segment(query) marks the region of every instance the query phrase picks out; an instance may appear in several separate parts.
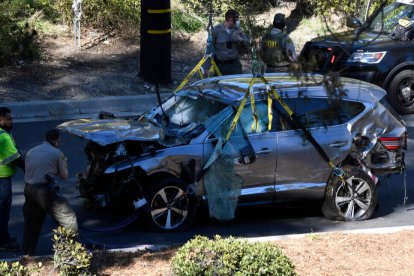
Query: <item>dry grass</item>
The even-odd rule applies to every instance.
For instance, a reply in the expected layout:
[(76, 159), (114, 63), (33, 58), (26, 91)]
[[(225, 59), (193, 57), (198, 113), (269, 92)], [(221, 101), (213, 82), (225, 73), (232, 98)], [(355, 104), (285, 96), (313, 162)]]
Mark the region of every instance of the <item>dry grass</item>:
[[(381, 234), (344, 234), (338, 233), (314, 234), (298, 239), (291, 239), (274, 242), (291, 260), (296, 268), (296, 272), (300, 275), (405, 275), (413, 275), (414, 267), (414, 231), (402, 231), (397, 233)], [(170, 261), (177, 249), (175, 248), (156, 252), (112, 253), (99, 251), (95, 252), (92, 262), (92, 271), (98, 275), (171, 275)], [(42, 266), (34, 275), (48, 275), (54, 267), (50, 259), (30, 260), (32, 261), (22, 260), (32, 268), (38, 267), (38, 263), (42, 261)]]

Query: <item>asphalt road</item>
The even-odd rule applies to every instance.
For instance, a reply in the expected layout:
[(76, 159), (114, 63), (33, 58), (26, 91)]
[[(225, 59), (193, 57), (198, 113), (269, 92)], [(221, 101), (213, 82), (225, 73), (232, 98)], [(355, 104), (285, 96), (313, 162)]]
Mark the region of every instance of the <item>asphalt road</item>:
[[(82, 207), (83, 203), (80, 199), (76, 198), (77, 192), (75, 188), (76, 173), (84, 169), (86, 162), (83, 151), (84, 141), (74, 136), (63, 135), (61, 149), (69, 159), (70, 178), (64, 182), (60, 181), (61, 191), (70, 201), (76, 210), (81, 228), (82, 239), (110, 248), (126, 248), (147, 245), (167, 245), (184, 243), (195, 235), (203, 235), (212, 236), (216, 234), (224, 236), (257, 237), (279, 235), (284, 235), (372, 228), (403, 226), (413, 225), (414, 219), (414, 115), (404, 117), (407, 124), (409, 136), (408, 145), (409, 149), (406, 155), (406, 182), (403, 175), (394, 175), (388, 178), (381, 178), (382, 184), (379, 189), (379, 207), (373, 218), (367, 221), (355, 222), (336, 222), (325, 219), (322, 215), (317, 204), (304, 204), (300, 206), (260, 206), (239, 208), (236, 213), (236, 219), (228, 222), (220, 222), (209, 218), (205, 210), (201, 212), (194, 226), (189, 231), (169, 234), (154, 233), (147, 229), (143, 220), (138, 218), (136, 222), (121, 230), (114, 232), (102, 232), (90, 231), (94, 228), (112, 225), (122, 219), (87, 211)], [(60, 123), (60, 121), (48, 121), (44, 122), (19, 123), (14, 126), (14, 137), (23, 154), (43, 140), (43, 136), (46, 131)], [(22, 242), (24, 196), (23, 195), (23, 174), (19, 171), (13, 180), (13, 203), (9, 228), (12, 235), (17, 237), (20, 243)], [(52, 229), (56, 226), (48, 216), (43, 227), (37, 250), (39, 255), (52, 254)], [(18, 256), (20, 252), (12, 253), (0, 252), (0, 258), (8, 258)], [(405, 185), (408, 198), (407, 203), (403, 204), (405, 192)]]

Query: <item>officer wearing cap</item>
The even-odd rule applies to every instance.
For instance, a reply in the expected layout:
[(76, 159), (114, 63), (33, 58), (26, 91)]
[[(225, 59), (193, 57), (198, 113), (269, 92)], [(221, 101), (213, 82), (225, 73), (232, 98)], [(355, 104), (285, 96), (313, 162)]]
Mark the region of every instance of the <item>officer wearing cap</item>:
[(242, 66), (239, 59), (240, 56), (239, 47), (249, 47), (249, 39), (240, 27), (239, 13), (234, 10), (228, 10), (225, 15), (225, 22), (215, 26), (212, 31), (212, 37), (215, 54), (214, 58), (220, 71), (223, 75), (238, 74), (242, 73)]
[(12, 201), (12, 181), (11, 179), (14, 175), (16, 171), (16, 165), (24, 169), (24, 162), (17, 148), (14, 140), (11, 134), (12, 126), (13, 128), (12, 114), (10, 109), (6, 107), (0, 107), (0, 250), (11, 251), (17, 251), (20, 247), (15, 238), (10, 236), (8, 230), (8, 225)]
[(45, 216), (49, 214), (59, 226), (78, 232), (78, 228), (76, 215), (66, 198), (59, 194), (54, 182), (55, 176), (65, 180), (68, 176), (67, 160), (65, 156), (58, 148), (60, 144), (60, 135), (59, 131), (55, 129), (51, 129), (46, 133), (44, 142), (38, 146), (31, 149), (27, 154), (25, 159), (26, 171), (24, 179), (26, 183), (24, 191), (25, 201), (23, 209), (24, 219), (23, 254), (31, 256), (35, 254), (35, 250)]
[(297, 56), (293, 42), (288, 35), (283, 32), (286, 24), (285, 21), (285, 15), (280, 13), (276, 13), (274, 17), (273, 26), (262, 38), (261, 42), (261, 46), (260, 55), (262, 60), (267, 66), (266, 72), (275, 72), (288, 71), (289, 63), (296, 60)]

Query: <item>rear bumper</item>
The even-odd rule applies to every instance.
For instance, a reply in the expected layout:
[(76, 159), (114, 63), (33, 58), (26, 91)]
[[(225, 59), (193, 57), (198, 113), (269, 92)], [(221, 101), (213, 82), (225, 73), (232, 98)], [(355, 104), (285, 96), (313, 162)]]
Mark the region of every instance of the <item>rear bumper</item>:
[(405, 151), (387, 151), (385, 152), (378, 152), (371, 154), (370, 162), (367, 165), (372, 171), (375, 175), (382, 175), (397, 174), (402, 173), (405, 169)]

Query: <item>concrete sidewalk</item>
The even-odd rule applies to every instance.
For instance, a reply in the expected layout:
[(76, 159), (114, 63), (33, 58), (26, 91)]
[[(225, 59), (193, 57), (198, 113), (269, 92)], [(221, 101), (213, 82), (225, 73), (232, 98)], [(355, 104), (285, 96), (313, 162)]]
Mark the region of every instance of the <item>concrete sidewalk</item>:
[[(78, 118), (96, 117), (100, 111), (105, 111), (113, 113), (117, 116), (122, 116), (137, 115), (149, 110), (153, 107), (157, 105), (157, 94), (143, 94), (145, 95), (129, 96), (114, 96), (88, 99), (74, 100), (55, 100), (33, 101), (18, 102), (0, 103), (0, 106), (7, 106), (12, 110), (15, 123), (16, 122), (27, 122), (36, 121), (73, 119)], [(172, 93), (162, 93), (160, 98), (164, 100)]]

